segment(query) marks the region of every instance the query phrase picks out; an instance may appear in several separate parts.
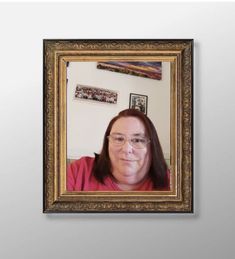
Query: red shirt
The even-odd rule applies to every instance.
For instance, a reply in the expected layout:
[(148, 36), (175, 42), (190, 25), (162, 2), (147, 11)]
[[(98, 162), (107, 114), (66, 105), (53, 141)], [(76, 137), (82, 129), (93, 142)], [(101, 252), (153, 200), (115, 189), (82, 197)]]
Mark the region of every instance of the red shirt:
[[(112, 177), (108, 176), (104, 179), (104, 184), (100, 183), (96, 179), (92, 174), (92, 170), (95, 158), (91, 157), (82, 157), (81, 159), (77, 160), (67, 166), (67, 190), (70, 191), (122, 191), (115, 182)], [(147, 178), (139, 187), (137, 191), (154, 191), (153, 184), (150, 178)]]

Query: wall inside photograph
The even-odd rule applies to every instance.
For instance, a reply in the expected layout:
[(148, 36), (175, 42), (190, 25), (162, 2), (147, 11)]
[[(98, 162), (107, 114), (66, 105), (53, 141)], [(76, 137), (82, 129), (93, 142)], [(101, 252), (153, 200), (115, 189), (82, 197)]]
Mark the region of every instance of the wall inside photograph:
[[(97, 62), (70, 62), (67, 71), (68, 84), (67, 85), (67, 157), (70, 159), (76, 159), (85, 155), (93, 156), (94, 152), (99, 153), (101, 149), (103, 140), (103, 135), (110, 120), (120, 111), (129, 107), (129, 101), (130, 93), (133, 93), (148, 96), (148, 101), (147, 114), (153, 122), (158, 132), (165, 158), (169, 160), (170, 152), (170, 62), (162, 62), (162, 80), (155, 80), (147, 78), (114, 72), (105, 70), (97, 69)], [(74, 95), (77, 84), (105, 89), (117, 92), (118, 95), (116, 104), (107, 103), (89, 100), (80, 99), (76, 99)]]

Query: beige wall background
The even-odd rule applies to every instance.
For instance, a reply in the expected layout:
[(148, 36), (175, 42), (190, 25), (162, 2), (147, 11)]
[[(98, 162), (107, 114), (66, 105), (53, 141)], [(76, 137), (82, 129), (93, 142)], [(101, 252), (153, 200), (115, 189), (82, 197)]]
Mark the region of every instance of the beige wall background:
[[(0, 225), (0, 258), (7, 259), (43, 259), (47, 258), (66, 259), (80, 258), (89, 259), (151, 258), (178, 259), (210, 259), (233, 258), (234, 252), (235, 227), (234, 223), (235, 205), (234, 201), (235, 193), (234, 189), (235, 177), (233, 164), (235, 140), (234, 136), (235, 128), (234, 103), (235, 89), (234, 57), (235, 53), (235, 3), (204, 3), (131, 3), (107, 4), (43, 3), (39, 4), (19, 3), (0, 3), (1, 49), (0, 71), (1, 75), (0, 112), (1, 117), (0, 136), (0, 194), (1, 202)], [(43, 125), (43, 38), (80, 39), (119, 38), (128, 39), (193, 38), (195, 42), (194, 69), (194, 187), (195, 213), (186, 215), (180, 214), (58, 214), (46, 215), (42, 213)]]
[[(147, 113), (149, 117), (153, 122), (157, 130), (166, 159), (170, 159), (170, 62), (162, 62), (162, 80), (156, 80), (114, 72), (106, 71), (108, 70), (97, 69), (97, 62), (70, 62), (67, 72), (68, 83), (67, 86), (67, 157), (70, 159), (76, 159), (85, 155), (94, 156), (94, 152), (99, 153), (102, 146), (104, 133), (110, 120), (122, 110), (129, 108), (129, 101), (130, 93), (133, 93), (147, 96)], [(111, 90), (117, 92), (118, 96), (116, 104), (112, 104), (75, 98), (75, 89), (78, 84), (93, 87)]]

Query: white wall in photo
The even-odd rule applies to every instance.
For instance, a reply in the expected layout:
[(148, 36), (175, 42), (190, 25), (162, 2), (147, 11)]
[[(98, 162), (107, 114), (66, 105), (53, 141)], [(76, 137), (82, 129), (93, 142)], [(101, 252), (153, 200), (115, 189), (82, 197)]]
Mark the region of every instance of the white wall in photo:
[[(104, 133), (110, 120), (122, 110), (129, 108), (129, 103), (130, 93), (133, 93), (148, 96), (147, 114), (154, 124), (157, 130), (166, 159), (169, 159), (170, 153), (170, 62), (162, 62), (162, 80), (156, 80), (101, 69), (97, 69), (97, 62), (70, 62), (67, 71), (68, 84), (67, 89), (67, 157), (70, 159), (76, 159), (85, 155), (94, 156), (94, 152), (99, 153), (102, 147)], [(117, 92), (118, 96), (116, 104), (101, 102), (85, 99), (81, 99), (75, 98), (75, 89), (78, 84), (81, 85), (105, 89)]]

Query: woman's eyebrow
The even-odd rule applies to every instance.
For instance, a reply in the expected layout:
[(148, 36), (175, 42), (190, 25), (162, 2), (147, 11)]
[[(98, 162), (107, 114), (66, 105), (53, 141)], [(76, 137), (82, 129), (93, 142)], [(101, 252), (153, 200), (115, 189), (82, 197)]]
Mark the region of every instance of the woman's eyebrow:
[[(146, 136), (145, 133), (133, 133), (135, 134), (131, 134), (130, 136), (139, 137), (140, 136), (141, 137), (145, 137)], [(127, 136), (125, 134), (118, 132), (112, 132), (111, 134), (119, 135), (123, 136)]]
[(135, 136), (139, 136), (144, 137), (146, 135), (143, 133), (136, 133), (131, 135)]
[[(137, 133), (130, 134), (130, 136), (139, 137), (145, 137), (146, 136), (144, 132), (135, 132)], [(126, 134), (116, 131), (111, 132), (113, 133), (110, 132), (110, 134), (120, 135), (125, 136)]]
[(125, 135), (125, 134), (118, 132), (113, 132), (109, 134), (121, 135)]

